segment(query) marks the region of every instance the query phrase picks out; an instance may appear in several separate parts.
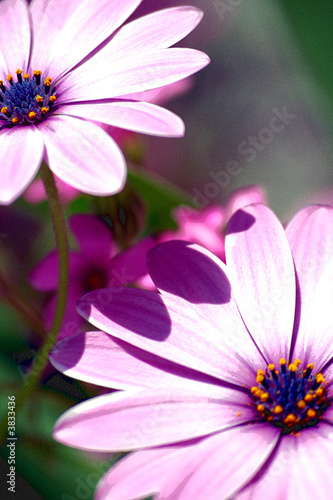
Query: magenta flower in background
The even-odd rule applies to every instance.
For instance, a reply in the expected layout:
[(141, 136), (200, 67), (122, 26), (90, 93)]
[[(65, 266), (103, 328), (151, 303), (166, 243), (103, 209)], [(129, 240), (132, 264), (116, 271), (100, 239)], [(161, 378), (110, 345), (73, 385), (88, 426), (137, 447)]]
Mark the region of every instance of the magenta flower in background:
[(181, 241), (166, 242), (148, 252), (148, 269), (160, 293), (130, 288), (112, 288), (91, 292), (79, 301), (78, 308), (81, 314), (95, 326), (107, 332), (90, 332), (68, 338), (57, 344), (51, 353), (52, 364), (66, 375), (121, 391), (94, 398), (67, 411), (56, 423), (53, 436), (62, 443), (86, 450), (107, 451), (136, 451), (123, 459), (101, 479), (96, 492), (96, 499), (131, 500), (156, 494), (155, 498), (175, 500), (220, 500), (232, 498), (239, 500), (280, 500), (330, 498), (333, 485), (331, 466), (333, 458), (333, 409), (331, 405), (333, 373), (332, 312), (333, 286), (333, 211), (332, 207), (310, 206), (299, 212), (285, 230), (271, 211), (263, 205), (251, 205), (236, 212), (229, 222), (226, 238), (226, 265), (204, 248)]
[[(69, 217), (68, 222), (71, 232), (77, 242), (78, 251), (70, 250), (69, 259), (69, 277), (68, 296), (65, 314), (58, 338), (60, 339), (78, 332), (83, 324), (82, 318), (76, 311), (76, 303), (80, 297), (89, 291), (108, 286), (125, 285), (133, 282), (147, 272), (145, 261), (147, 251), (155, 245), (154, 239), (147, 237), (127, 250), (120, 252), (116, 244), (112, 239), (110, 227), (96, 216), (81, 214)], [(51, 292), (52, 294), (45, 307), (45, 321), (47, 328), (51, 326), (55, 312), (58, 286), (58, 254), (56, 250), (49, 253), (32, 271), (29, 278), (30, 284), (36, 289), (43, 292)]]
[[(177, 223), (179, 229), (172, 231), (166, 231), (161, 233), (156, 240), (160, 243), (177, 239), (199, 244), (211, 252), (225, 262), (224, 233), (226, 225), (233, 213), (244, 206), (255, 203), (267, 204), (267, 199), (265, 191), (263, 187), (258, 185), (251, 186), (239, 189), (232, 193), (228, 200), (225, 207), (213, 205), (201, 210), (194, 209), (186, 206), (177, 207), (173, 213), (173, 217)], [(156, 288), (148, 273), (137, 281), (144, 288), (154, 290)]]
[(121, 26), (140, 4), (140, 0), (71, 0), (50, 0), (47, 4), (41, 0), (35, 0), (29, 4), (24, 0), (5, 0), (0, 3), (2, 27), (0, 34), (1, 53), (0, 58), (0, 141), (2, 156), (0, 199), (1, 204), (9, 204), (19, 196), (33, 179), (43, 159), (60, 179), (81, 191), (95, 195), (109, 195), (121, 190), (125, 182), (126, 172), (124, 157), (116, 144), (95, 122), (100, 122), (142, 133), (165, 136), (183, 136), (184, 123), (174, 114), (153, 104), (132, 99), (131, 94), (165, 86), (193, 74), (209, 63), (209, 57), (196, 50), (169, 47), (187, 35), (201, 21), (202, 11), (191, 7), (177, 7), (157, 12)]

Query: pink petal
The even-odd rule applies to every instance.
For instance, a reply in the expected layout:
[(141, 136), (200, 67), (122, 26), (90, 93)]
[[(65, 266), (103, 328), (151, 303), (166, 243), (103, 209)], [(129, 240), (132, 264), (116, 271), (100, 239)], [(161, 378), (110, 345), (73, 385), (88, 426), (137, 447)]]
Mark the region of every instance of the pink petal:
[(148, 50), (166, 48), (176, 43), (183, 38), (189, 33), (198, 25), (202, 18), (203, 14), (199, 9), (188, 6), (181, 6), (158, 11), (140, 18), (127, 24), (120, 29), (113, 38), (105, 51), (109, 54), (113, 53), (114, 58), (121, 58), (130, 51), (133, 53), (145, 52)]
[(85, 214), (78, 214), (70, 217), (68, 221), (69, 226), (72, 233), (75, 237), (80, 249), (86, 260), (92, 263), (106, 266), (110, 259), (114, 250), (110, 228), (101, 220), (97, 216)]
[(310, 206), (300, 211), (289, 224), (286, 231), (293, 254), (300, 288), (300, 321), (295, 349), (295, 355), (306, 363), (314, 363), (316, 369), (320, 369), (333, 355), (332, 332), (332, 308), (333, 286), (333, 234), (332, 230), (333, 220), (333, 208), (321, 206)]
[(215, 448), (201, 463), (190, 477), (184, 488), (180, 493), (179, 500), (188, 500), (192, 499), (201, 500), (219, 500), (229, 498), (253, 477), (266, 461), (271, 454), (280, 436), (279, 430), (263, 422), (252, 426), (242, 426), (231, 429), (217, 435), (209, 439), (214, 440)]
[(333, 477), (331, 467), (333, 456), (333, 427), (326, 424), (320, 424), (315, 427), (301, 431), (299, 435), (287, 435), (282, 437), (277, 453), (271, 465), (259, 481), (236, 497), (239, 500), (265, 499), (276, 500), (292, 500), (296, 499), (309, 500), (317, 498), (328, 499), (333, 487)]
[(64, 115), (51, 117), (46, 121), (40, 124), (39, 128), (43, 133), (50, 169), (64, 182), (83, 192), (100, 196), (107, 196), (120, 191), (124, 187), (126, 171), (124, 158), (119, 148), (109, 135), (95, 124)]
[[(251, 476), (252, 471), (259, 467), (265, 459), (276, 439), (275, 435), (278, 431), (266, 427), (267, 431), (261, 426), (255, 428), (251, 427), (238, 427), (202, 440), (194, 444), (190, 443), (182, 446), (171, 446), (133, 453), (123, 459), (107, 473), (103, 477), (97, 487), (96, 500), (103, 500), (108, 499), (117, 500), (144, 497), (160, 492), (158, 498), (168, 500), (183, 499), (189, 500), (202, 498), (206, 500), (216, 498), (209, 496), (209, 487), (208, 478), (214, 481), (226, 481), (226, 488), (233, 489), (237, 488), (237, 483)], [(209, 469), (207, 477), (203, 477), (201, 483), (194, 493), (189, 494), (197, 477), (203, 474), (201, 466), (205, 469), (207, 460), (217, 470), (214, 478)], [(212, 464), (211, 454), (215, 454), (218, 461)], [(250, 447), (241, 446), (243, 437)], [(236, 464), (239, 460), (241, 463), (238, 469)], [(227, 498), (221, 494), (218, 499)], [(252, 449), (254, 455), (249, 455)]]
[(141, 277), (147, 274), (146, 259), (147, 252), (157, 244), (153, 237), (147, 237), (125, 250), (117, 254), (110, 262), (109, 277), (109, 286), (125, 285), (136, 281)]
[(148, 387), (153, 388), (181, 388), (193, 391), (197, 389), (213, 395), (221, 395), (221, 386), (206, 385), (205, 378), (164, 360), (120, 341), (115, 342), (109, 334), (98, 331), (75, 334), (59, 343), (51, 350), (50, 359), (55, 368), (70, 377), (106, 387), (117, 389), (127, 389)]
[[(41, 261), (34, 267), (29, 276), (29, 282), (37, 290), (46, 292), (57, 290), (59, 277), (58, 272), (58, 253), (56, 250), (51, 252)], [(77, 278), (82, 272), (86, 265), (85, 261), (81, 256), (70, 250), (69, 259), (69, 280), (72, 281)]]
[[(192, 49), (171, 48), (173, 49), (158, 49), (128, 56), (115, 62), (113, 58), (108, 59), (99, 54), (80, 66), (70, 73), (63, 84), (63, 102), (75, 102), (83, 100), (90, 101), (101, 99), (105, 99), (122, 96), (126, 94), (143, 91), (164, 86), (186, 77), (200, 70), (210, 62), (209, 58), (202, 52)], [(100, 68), (96, 75), (96, 67)], [(96, 60), (96, 56), (101, 59)]]
[(23, 0), (2, 0), (0, 3), (0, 18), (1, 20), (0, 41), (1, 52), (3, 56), (3, 61), (6, 65), (1, 68), (1, 74), (0, 78), (6, 81), (6, 75), (9, 73), (15, 77), (14, 72), (18, 69), (25, 71), (27, 66), (30, 48), (30, 24), (29, 20), (27, 2)]
[(42, 161), (43, 153), (44, 149), (42, 137), (37, 128), (31, 125), (21, 127), (17, 126), (11, 129), (5, 129), (0, 132), (0, 148), (2, 156), (0, 192), (0, 204), (8, 205), (17, 199), (33, 179), (39, 168)]
[[(220, 396), (212, 395), (204, 389), (200, 395), (199, 391), (172, 387), (154, 390), (150, 389), (133, 392), (118, 392), (94, 398), (82, 403), (67, 411), (56, 422), (53, 434), (54, 438), (64, 444), (82, 449), (100, 451), (123, 451), (174, 443), (210, 434), (248, 421), (254, 417), (254, 411), (246, 403), (249, 398), (240, 392), (222, 388)], [(241, 409), (241, 416), (235, 415)], [(100, 432), (95, 431), (100, 428)]]
[(251, 205), (235, 213), (228, 224), (226, 240), (226, 259), (229, 272), (238, 307), (247, 327), (260, 349), (265, 355), (268, 362), (277, 362), (281, 357), (289, 359), (289, 352), (293, 327), (295, 310), (295, 279), (293, 262), (290, 250), (283, 227), (273, 213), (266, 207), (262, 205)]
[[(162, 296), (154, 292), (129, 288), (113, 288), (96, 290), (84, 296), (78, 303), (78, 310), (81, 315), (96, 327), (132, 345), (168, 360), (203, 373), (242, 385), (253, 386), (256, 371), (262, 364), (262, 359), (244, 330), (241, 323), (233, 322), (234, 318), (228, 308), (224, 318), (222, 305), (216, 305), (216, 316), (221, 320), (220, 329), (210, 322), (203, 311), (180, 298)], [(218, 314), (221, 307), (222, 314)]]
[[(49, 47), (49, 56), (46, 60), (51, 72), (55, 71), (57, 72), (49, 75), (56, 79), (62, 74), (69, 70), (83, 59), (110, 35), (126, 20), (139, 4), (140, 0), (127, 0), (123, 3), (118, 0), (99, 0), (98, 3), (87, 0), (79, 2), (75, 2), (75, 9), (66, 10), (66, 17), (65, 17), (60, 5), (51, 11), (50, 5), (48, 11), (44, 13), (45, 21), (42, 16), (42, 23), (37, 31), (36, 37), (37, 41)], [(54, 32), (50, 29), (49, 16), (57, 16), (53, 22), (57, 30), (57, 36), (55, 44)], [(37, 49), (33, 65), (38, 61), (38, 51), (39, 45), (34, 44)], [(59, 17), (62, 16), (62, 30), (59, 29)]]
[(136, 132), (158, 136), (179, 137), (184, 135), (185, 130), (183, 121), (175, 114), (167, 110), (156, 105), (144, 102), (116, 102), (100, 104), (71, 105), (63, 106), (62, 111), (64, 114), (79, 117), (104, 123)]
[(229, 199), (225, 209), (226, 213), (225, 216), (227, 220), (238, 210), (247, 206), (251, 204), (259, 203), (267, 205), (267, 196), (265, 191), (263, 187), (259, 185), (254, 185), (247, 187), (238, 189), (232, 193)]

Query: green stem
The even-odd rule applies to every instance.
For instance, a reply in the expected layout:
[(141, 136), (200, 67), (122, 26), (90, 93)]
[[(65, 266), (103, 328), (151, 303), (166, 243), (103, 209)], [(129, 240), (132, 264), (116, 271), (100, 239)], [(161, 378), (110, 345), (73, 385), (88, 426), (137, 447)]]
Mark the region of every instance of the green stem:
[(46, 332), (42, 321), (39, 316), (39, 312), (38, 312), (33, 304), (27, 300), (27, 298), (22, 296), (18, 290), (10, 284), (4, 275), (0, 272), (0, 294), (2, 299), (4, 303), (21, 317), (28, 325), (32, 329), (41, 337), (45, 338)]
[[(52, 327), (45, 341), (35, 358), (30, 372), (25, 381), (25, 384), (17, 396), (15, 409), (16, 415), (24, 405), (29, 396), (37, 386), (41, 375), (48, 361), (48, 356), (51, 349), (55, 343), (57, 335), (61, 326), (65, 311), (67, 297), (69, 258), (68, 242), (66, 225), (54, 178), (52, 173), (44, 163), (40, 171), (47, 196), (54, 229), (58, 252), (59, 264), (59, 283), (56, 310)], [(0, 426), (0, 437), (6, 433), (7, 421), (7, 414), (6, 419)]]

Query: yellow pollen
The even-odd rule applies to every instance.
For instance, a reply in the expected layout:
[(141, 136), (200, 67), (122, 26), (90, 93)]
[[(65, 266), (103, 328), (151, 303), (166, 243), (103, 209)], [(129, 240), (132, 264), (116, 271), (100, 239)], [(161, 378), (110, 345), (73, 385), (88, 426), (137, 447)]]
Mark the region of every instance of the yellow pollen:
[(17, 69), (16, 72), (16, 74), (21, 74), (22, 72), (22, 70), (21, 69)]
[(39, 102), (43, 102), (43, 97), (39, 95), (36, 96), (36, 101)]
[(316, 389), (315, 393), (317, 397), (321, 397), (324, 393), (324, 388), (322, 387), (320, 387)]
[(51, 95), (49, 99), (50, 101), (50, 102), (54, 103), (56, 100), (56, 96), (55, 95)]
[(1, 113), (5, 113), (3, 114), (7, 113), (8, 109), (6, 106), (1, 108)]
[(258, 405), (257, 406), (257, 411), (260, 412), (264, 412), (265, 408), (264, 405), (260, 404)]
[(13, 78), (11, 74), (8, 74), (7, 77), (7, 79), (9, 82), (12, 81)]
[(289, 364), (289, 368), (288, 366), (290, 372), (296, 372), (297, 370), (297, 365), (294, 363)]
[(295, 423), (298, 420), (296, 416), (295, 415), (291, 413), (292, 414), (289, 414), (284, 418), (283, 423), (287, 424), (291, 424)]
[(285, 365), (287, 363), (285, 359), (283, 358), (282, 357), (279, 361), (280, 366), (281, 365)]
[(51, 85), (52, 79), (49, 77), (47, 77), (44, 81), (44, 85), (49, 87)]
[(46, 107), (42, 107), (41, 110), (43, 114), (46, 114), (49, 110), (50, 109)]
[(36, 117), (36, 113), (32, 111), (31, 111), (28, 116), (29, 116), (30, 119), (32, 119)]
[(20, 120), (16, 117), (14, 117), (13, 119), (12, 117), (12, 122), (13, 124), (17, 124), (19, 121)]
[(257, 373), (257, 377), (256, 379), (257, 383), (262, 383), (265, 378), (265, 374), (263, 370), (261, 369), (259, 369)]
[(274, 409), (273, 412), (277, 414), (279, 414), (283, 412), (283, 407), (281, 405), (277, 405)]
[(309, 418), (314, 418), (317, 414), (317, 413), (314, 409), (310, 408), (307, 412), (308, 413), (306, 413)]
[(269, 396), (269, 395), (266, 391), (264, 394), (263, 392), (260, 396), (261, 401), (266, 402), (268, 400)]
[(305, 402), (308, 403), (312, 402), (314, 398), (312, 394), (306, 394), (304, 398)]
[(301, 365), (301, 360), (297, 358), (294, 362), (294, 363), (297, 367)]
[(275, 365), (274, 364), (270, 364), (269, 363), (268, 368), (270, 371), (274, 371), (275, 367)]
[(297, 407), (301, 409), (304, 409), (306, 406), (306, 404), (304, 400), (301, 400), (297, 402)]
[(33, 72), (33, 76), (38, 76), (39, 74), (39, 76), (43, 73), (39, 70), (34, 70)]
[(325, 382), (325, 380), (324, 376), (320, 373), (316, 375), (315, 380), (316, 378), (316, 383), (320, 383), (320, 384), (324, 382)]
[(307, 369), (309, 369), (313, 370), (314, 369), (314, 365), (315, 364), (311, 363), (307, 365)]
[(25, 80), (30, 78), (29, 74), (25, 73), (24, 73), (23, 77)]
[(4, 84), (3, 83), (3, 80), (0, 80), (0, 85)]
[(236, 415), (237, 417), (241, 416), (241, 412), (237, 412)]
[(273, 416), (271, 415), (270, 414), (267, 418), (267, 421), (272, 421), (273, 420)]

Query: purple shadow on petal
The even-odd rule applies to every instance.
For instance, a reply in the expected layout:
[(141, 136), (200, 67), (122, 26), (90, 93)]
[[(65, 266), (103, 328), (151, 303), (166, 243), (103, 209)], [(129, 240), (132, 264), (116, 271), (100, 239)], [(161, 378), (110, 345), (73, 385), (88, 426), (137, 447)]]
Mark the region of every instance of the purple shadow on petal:
[(294, 350), (296, 343), (300, 322), (301, 312), (301, 302), (302, 304), (301, 291), (299, 281), (297, 273), (295, 268), (296, 293), (295, 310), (295, 312), (293, 330), (292, 334), (290, 350), (290, 358), (291, 360), (294, 356)]
[[(107, 320), (119, 325), (129, 331), (159, 342), (166, 340), (171, 332), (171, 328), (172, 324), (170, 316), (161, 296), (155, 292), (133, 288), (119, 287), (111, 287), (94, 291), (87, 294), (80, 299), (77, 304), (79, 313), (88, 321), (91, 314), (92, 308), (98, 311)], [(102, 325), (99, 329), (103, 330)], [(127, 313), (131, 310), (131, 314)]]
[(231, 285), (226, 275), (220, 266), (217, 264), (208, 256), (191, 247), (192, 243), (181, 240), (172, 240), (158, 245), (149, 251), (147, 255), (147, 265), (149, 273), (157, 288), (194, 304), (224, 304), (230, 302), (231, 298)]
[(243, 232), (249, 229), (254, 224), (256, 220), (254, 216), (245, 212), (245, 211), (241, 209), (236, 212), (237, 216), (232, 216), (228, 224), (227, 230), (227, 234), (231, 234)]

